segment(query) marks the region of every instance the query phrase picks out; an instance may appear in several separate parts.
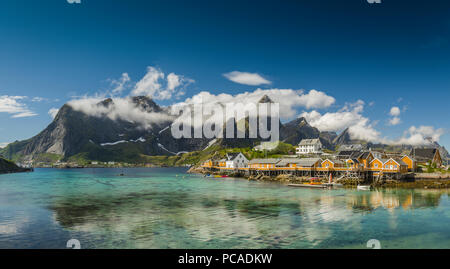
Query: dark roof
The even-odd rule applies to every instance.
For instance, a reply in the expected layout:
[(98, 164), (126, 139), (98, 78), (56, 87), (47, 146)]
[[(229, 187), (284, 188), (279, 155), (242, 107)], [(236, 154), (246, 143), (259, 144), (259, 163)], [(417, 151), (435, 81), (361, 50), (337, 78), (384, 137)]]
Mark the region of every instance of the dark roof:
[(358, 158), (367, 159), (369, 155), (371, 152), (364, 152), (358, 156)]
[(437, 149), (433, 148), (428, 148), (420, 149), (416, 148), (418, 149), (413, 149), (410, 154), (412, 156), (418, 159), (422, 159), (433, 160), (434, 157), (436, 153)]
[(384, 164), (390, 160), (392, 159), (393, 160), (402, 166), (407, 166), (407, 164), (400, 159), (396, 158), (389, 158), (391, 159), (386, 159), (388, 160), (384, 161), (383, 165)]
[(344, 157), (351, 158), (355, 158), (362, 153), (360, 152), (362, 151), (340, 151), (337, 155), (337, 157)]

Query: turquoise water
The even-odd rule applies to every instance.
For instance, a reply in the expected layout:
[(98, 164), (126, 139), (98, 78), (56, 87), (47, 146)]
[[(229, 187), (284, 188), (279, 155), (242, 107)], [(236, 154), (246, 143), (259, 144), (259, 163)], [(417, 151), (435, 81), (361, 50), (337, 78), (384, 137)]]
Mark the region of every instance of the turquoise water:
[(414, 190), (396, 190), (374, 191), (299, 189), (272, 183), (252, 182), (240, 179), (204, 178), (200, 176), (185, 174), (186, 169), (178, 168), (124, 169), (125, 177), (118, 176), (120, 169), (75, 169), (71, 170), (39, 169), (32, 173), (0, 175), (0, 248), (65, 248), (69, 239), (79, 239), (82, 248), (365, 248), (369, 239), (379, 239), (382, 248), (450, 248), (450, 204), (448, 191)]

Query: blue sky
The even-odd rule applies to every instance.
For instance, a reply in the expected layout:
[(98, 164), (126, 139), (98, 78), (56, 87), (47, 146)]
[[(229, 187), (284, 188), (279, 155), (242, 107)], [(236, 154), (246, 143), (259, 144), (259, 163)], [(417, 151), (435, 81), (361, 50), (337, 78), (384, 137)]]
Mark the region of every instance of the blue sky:
[[(450, 2), (442, 1), (383, 0), (381, 4), (368, 4), (366, 0), (326, 1), (201, 1), (81, 0), (81, 4), (70, 4), (65, 0), (28, 1), (24, 0), (4, 0), (0, 12), (0, 94), (3, 98), (3, 110), (0, 96), (0, 144), (33, 137), (53, 120), (48, 113), (49, 109), (59, 107), (76, 96), (89, 95), (111, 90), (111, 80), (118, 80), (125, 71), (133, 83), (140, 81), (148, 71), (149, 65), (167, 74), (173, 73), (192, 81), (184, 88), (185, 96), (157, 101), (164, 105), (181, 101), (202, 91), (233, 94), (259, 89), (304, 89), (307, 94), (312, 88), (335, 98), (335, 103), (326, 107), (310, 108), (298, 107), (298, 114), (314, 110), (322, 115), (341, 112), (346, 103), (365, 102), (363, 110), (354, 112), (371, 121), (370, 125), (384, 136), (394, 139), (402, 136), (415, 125), (413, 132), (419, 132), (420, 126), (431, 126), (427, 133), (442, 133), (439, 142), (450, 149), (449, 121), (448, 117), (450, 70)], [(249, 72), (271, 82), (270, 84), (248, 85), (233, 82), (223, 75), (233, 71)], [(390, 114), (392, 107), (399, 107), (400, 113)], [(395, 117), (400, 118), (394, 126), (388, 122)], [(22, 96), (8, 104), (13, 96)], [(7, 109), (17, 109), (13, 113)]]

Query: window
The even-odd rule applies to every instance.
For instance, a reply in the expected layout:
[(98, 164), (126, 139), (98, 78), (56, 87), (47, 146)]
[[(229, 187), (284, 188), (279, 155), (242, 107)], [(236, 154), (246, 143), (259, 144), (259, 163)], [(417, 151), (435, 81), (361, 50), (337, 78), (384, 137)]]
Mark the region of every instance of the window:
[(378, 163), (375, 163), (374, 167), (377, 168), (378, 168)]

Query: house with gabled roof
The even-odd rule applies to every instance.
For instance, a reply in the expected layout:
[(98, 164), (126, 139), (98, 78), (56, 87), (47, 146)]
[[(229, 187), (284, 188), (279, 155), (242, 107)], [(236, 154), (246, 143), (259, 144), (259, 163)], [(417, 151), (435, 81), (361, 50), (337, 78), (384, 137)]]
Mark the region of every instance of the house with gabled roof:
[(236, 152), (238, 153), (227, 153), (226, 156), (226, 163), (225, 167), (228, 168), (244, 168), (248, 167), (249, 160), (240, 152)]
[(368, 168), (372, 169), (373, 170), (382, 170), (385, 162), (389, 160), (388, 159), (376, 158), (374, 158), (369, 164)]
[(434, 164), (438, 167), (442, 166), (442, 158), (441, 158), (439, 150), (435, 148), (413, 148), (410, 154), (410, 156), (416, 160), (418, 164)]
[(360, 168), (361, 165), (359, 161), (355, 158), (351, 159), (349, 159), (345, 160), (346, 166), (349, 168), (355, 169)]
[(397, 172), (406, 173), (408, 170), (408, 166), (406, 163), (399, 159), (389, 158), (383, 165), (383, 172)]
[(358, 161), (362, 164), (364, 168), (368, 168), (370, 163), (374, 158), (373, 154), (369, 151), (365, 151), (367, 152), (362, 152), (357, 158)]
[(408, 165), (408, 171), (416, 171), (417, 167), (417, 161), (413, 158), (408, 155), (405, 155), (400, 159)]
[(296, 149), (296, 153), (297, 155), (310, 154), (321, 154), (322, 152), (322, 148), (323, 146), (319, 138), (315, 139), (302, 139), (301, 141)]
[(323, 161), (322, 160), (321, 167), (324, 168), (341, 168), (346, 166), (345, 162), (336, 159), (336, 160), (327, 159)]

